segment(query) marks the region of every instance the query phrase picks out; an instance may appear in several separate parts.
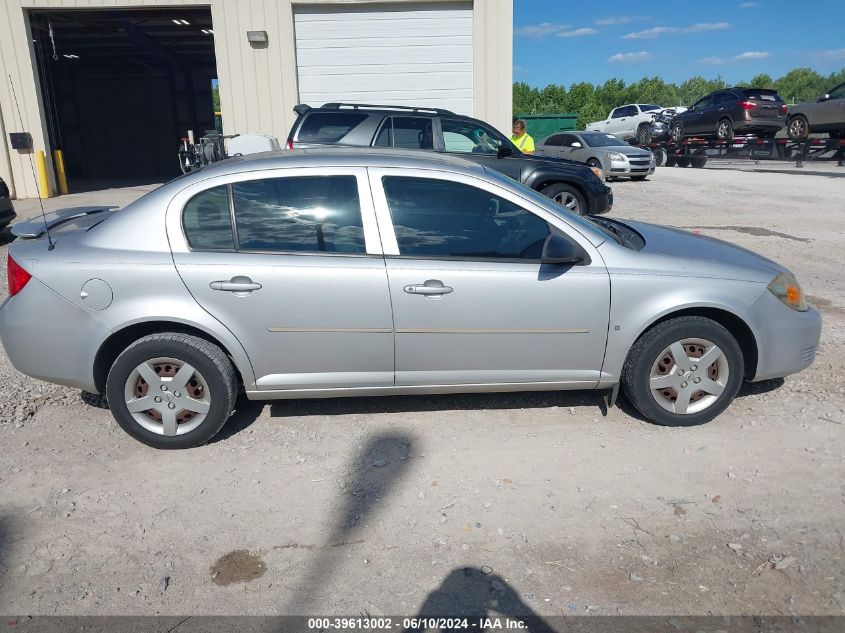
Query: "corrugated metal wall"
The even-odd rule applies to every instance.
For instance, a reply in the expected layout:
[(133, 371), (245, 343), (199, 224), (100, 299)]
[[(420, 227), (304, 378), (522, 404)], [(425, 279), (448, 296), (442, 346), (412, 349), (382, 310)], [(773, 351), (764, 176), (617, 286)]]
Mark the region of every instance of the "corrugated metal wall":
[[(225, 133), (262, 132), (272, 134), (284, 141), (295, 117), (291, 109), (299, 101), (297, 79), (293, 12), (296, 6), (349, 1), (344, 0), (4, 0), (0, 4), (0, 119), (0, 132), (6, 127), (0, 157), (0, 174), (20, 197), (35, 197), (37, 193), (27, 154), (8, 148), (8, 132), (21, 131), (9, 84), (11, 74), (21, 108), (24, 130), (31, 132), (35, 150), (50, 150), (46, 143), (46, 127), (35, 66), (35, 58), (26, 9), (175, 7), (187, 5), (211, 6), (222, 110)], [(506, 133), (510, 129), (512, 68), (512, 0), (474, 0), (473, 100), (475, 116), (491, 123)], [(248, 30), (267, 31), (269, 43), (266, 48), (253, 48), (245, 38)], [(416, 0), (381, 0), (381, 4)], [(431, 0), (432, 5), (451, 0)], [(372, 0), (352, 0), (364, 4)], [(174, 154), (179, 140), (174, 138)]]

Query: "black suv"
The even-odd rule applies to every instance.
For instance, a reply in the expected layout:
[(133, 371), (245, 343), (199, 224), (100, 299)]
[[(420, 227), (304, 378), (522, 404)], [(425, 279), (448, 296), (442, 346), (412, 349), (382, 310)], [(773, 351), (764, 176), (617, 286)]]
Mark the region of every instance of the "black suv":
[(318, 108), (298, 104), (294, 109), (298, 116), (286, 143), (289, 149), (338, 144), (349, 146), (384, 147), (426, 150), (451, 154), (465, 158), (497, 171), (544, 194), (578, 214), (600, 214), (611, 210), (613, 199), (612, 191), (591, 168), (574, 161), (523, 154), (505, 137), (486, 123), (445, 110), (395, 106), (331, 103)]
[(716, 91), (702, 98), (688, 110), (676, 115), (672, 123), (671, 136), (673, 141), (679, 142), (685, 138), (695, 136), (713, 136), (722, 141), (731, 141), (736, 133), (754, 133), (763, 138), (773, 138), (779, 130), (785, 126), (788, 108), (775, 90), (743, 87), (736, 87)]

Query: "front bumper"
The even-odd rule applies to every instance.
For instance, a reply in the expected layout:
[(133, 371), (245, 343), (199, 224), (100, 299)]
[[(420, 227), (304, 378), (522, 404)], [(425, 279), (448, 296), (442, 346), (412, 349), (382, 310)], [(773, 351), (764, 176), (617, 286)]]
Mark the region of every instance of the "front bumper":
[(6, 300), (0, 307), (0, 340), (11, 363), (20, 372), (45, 381), (96, 392), (94, 376), (94, 364), (96, 352), (102, 343), (111, 334), (108, 329), (85, 312), (64, 299), (33, 277), (18, 294)]
[(614, 202), (613, 192), (611, 188), (603, 183), (597, 183), (597, 185), (588, 191), (591, 199), (588, 202), (588, 215), (597, 215), (606, 213), (611, 210)]
[(820, 312), (812, 306), (805, 312), (794, 311), (783, 304), (766, 289), (752, 304), (749, 320), (756, 337), (758, 352), (757, 368), (752, 381), (757, 381), (781, 377), (796, 373), (810, 366), (814, 360), (820, 338), (822, 320)]
[(647, 162), (645, 159), (631, 158), (627, 157), (623, 160), (619, 161), (615, 161), (607, 160), (608, 168), (606, 172), (607, 176), (612, 177), (646, 176), (654, 173), (656, 166), (653, 155)]

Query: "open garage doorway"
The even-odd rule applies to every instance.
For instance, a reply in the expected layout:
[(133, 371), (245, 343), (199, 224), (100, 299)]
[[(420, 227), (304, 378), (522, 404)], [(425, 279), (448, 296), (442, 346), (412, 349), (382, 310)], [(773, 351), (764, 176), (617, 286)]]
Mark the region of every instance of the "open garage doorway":
[(32, 10), (30, 16), (45, 115), (52, 147), (62, 149), (70, 190), (77, 191), (164, 181), (180, 174), (177, 155), (180, 138), (193, 129), (197, 136), (216, 127), (213, 91), (217, 76), (210, 8), (187, 7), (183, 8), (85, 10)]

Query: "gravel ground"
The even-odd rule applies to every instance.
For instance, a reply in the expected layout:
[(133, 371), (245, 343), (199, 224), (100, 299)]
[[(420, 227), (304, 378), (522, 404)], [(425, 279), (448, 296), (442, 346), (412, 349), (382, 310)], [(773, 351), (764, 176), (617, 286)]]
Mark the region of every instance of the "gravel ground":
[[(406, 614), (455, 609), (455, 594), (472, 610), (517, 614), (845, 614), (845, 378), (845, 279), (841, 276), (845, 233), (845, 169), (778, 170), (728, 169), (662, 169), (646, 183), (615, 183), (616, 215), (688, 228), (749, 247), (791, 267), (825, 315), (823, 338), (815, 365), (796, 377), (747, 387), (731, 408), (711, 424), (691, 429), (665, 429), (642, 422), (625, 406), (605, 411), (598, 393), (562, 393), (436, 396), (258, 403), (241, 402), (233, 419), (212, 444), (189, 452), (155, 452), (127, 438), (105, 410), (83, 404), (78, 391), (47, 385), (17, 374), (0, 353), (0, 611), (24, 614)], [(107, 202), (117, 194), (105, 192), (83, 202)], [(34, 209), (27, 201), (18, 205), (25, 215)]]

